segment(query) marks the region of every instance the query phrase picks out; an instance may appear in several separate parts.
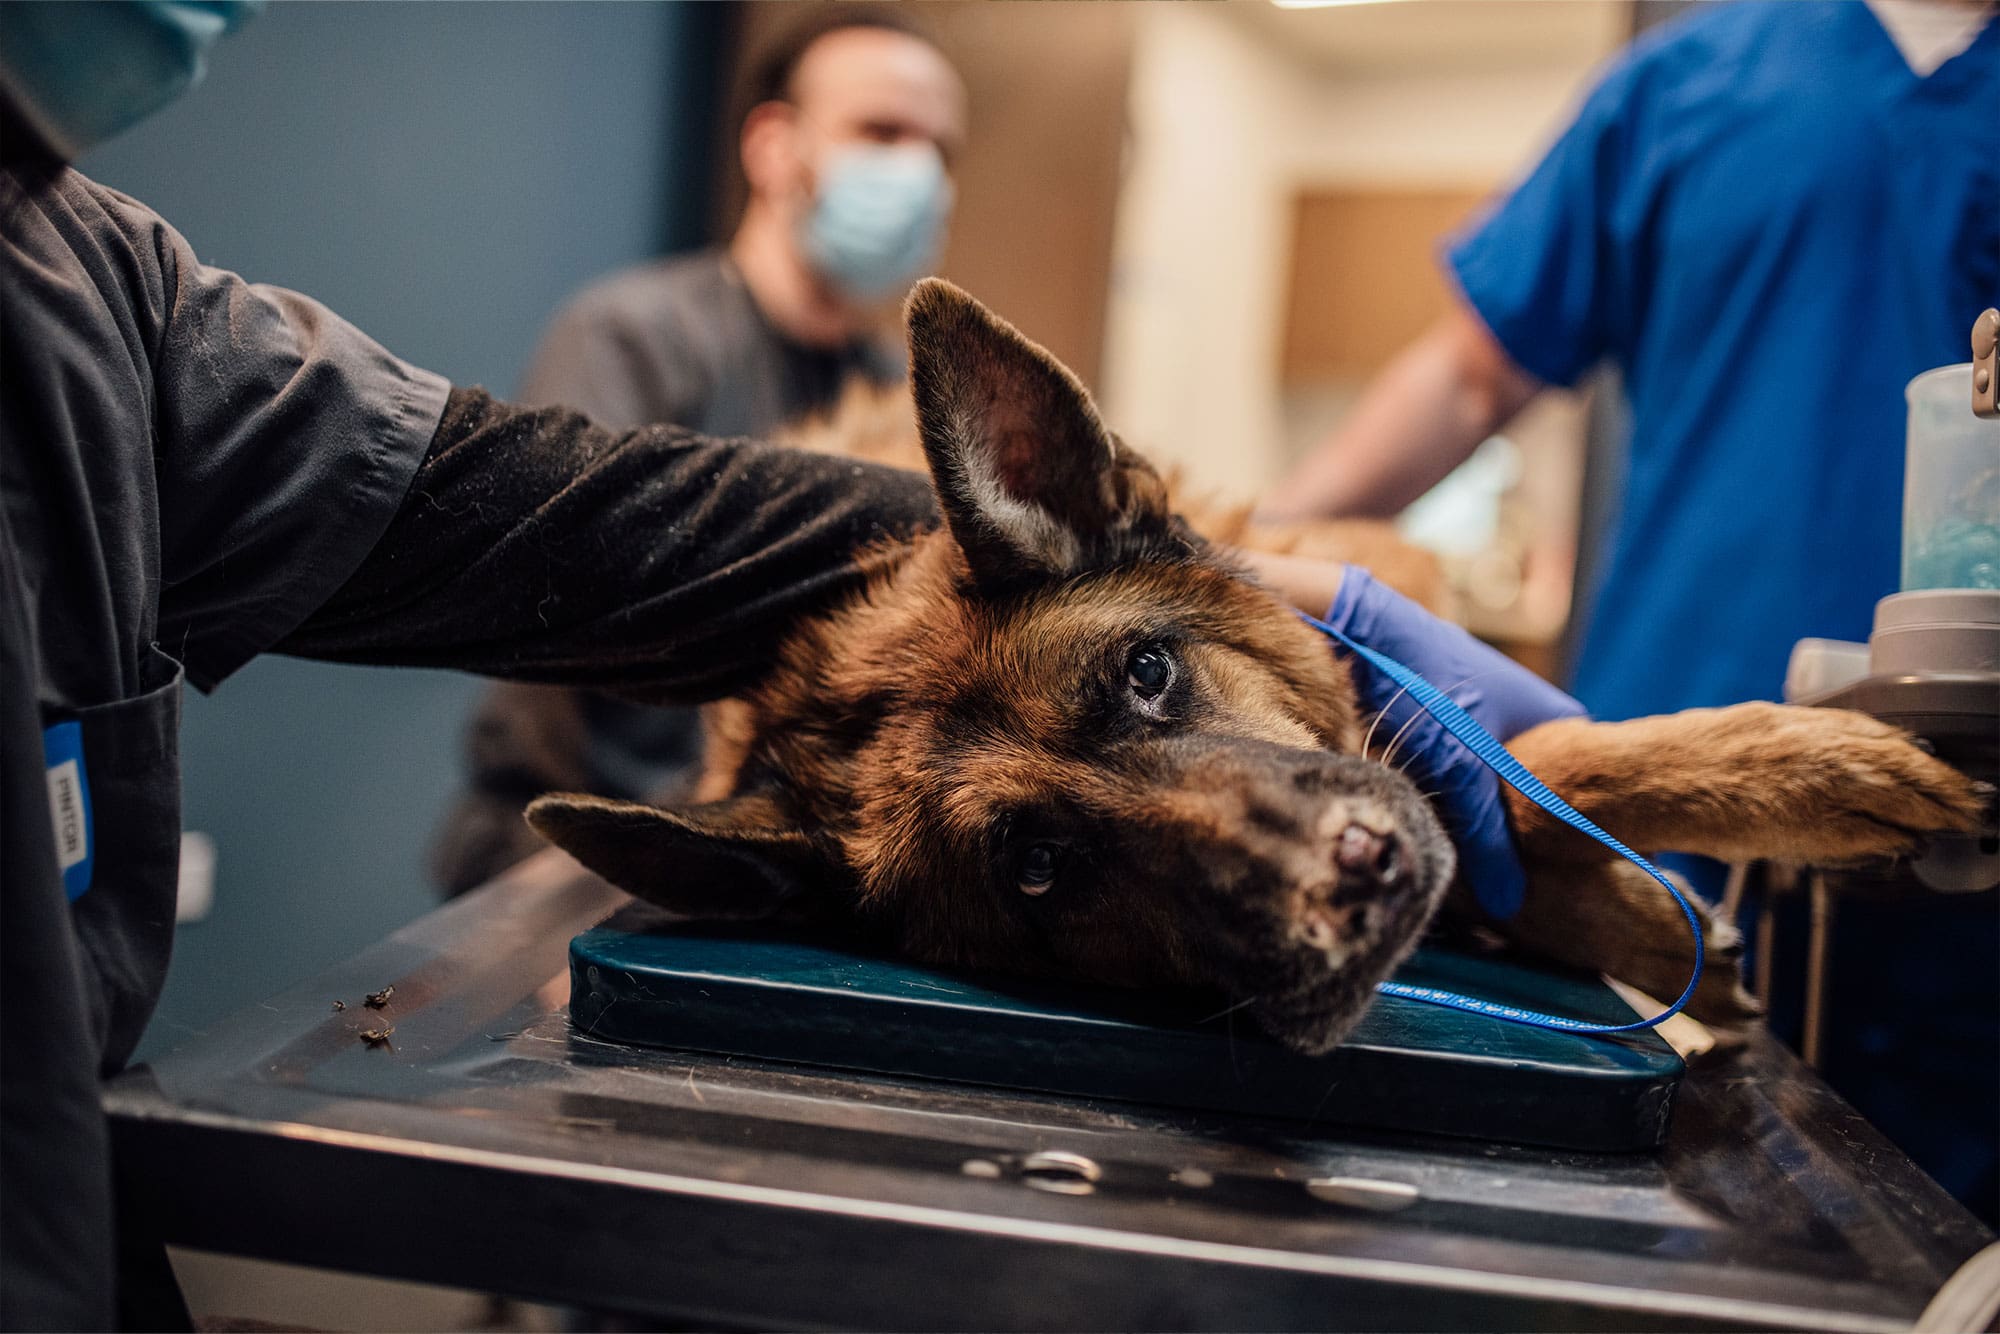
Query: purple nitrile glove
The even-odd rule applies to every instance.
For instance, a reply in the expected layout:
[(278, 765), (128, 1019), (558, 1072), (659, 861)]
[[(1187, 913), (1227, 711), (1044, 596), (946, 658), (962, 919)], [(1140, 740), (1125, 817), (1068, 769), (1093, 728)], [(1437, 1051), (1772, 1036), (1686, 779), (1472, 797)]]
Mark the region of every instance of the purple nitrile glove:
[[(1363, 661), (1355, 660), (1353, 674), (1364, 722), (1373, 725), (1369, 753), (1401, 769), (1434, 801), (1458, 851), (1461, 871), (1483, 910), (1501, 920), (1515, 915), (1524, 896), (1527, 881), (1507, 824), (1499, 777), (1392, 682)], [(1435, 685), (1503, 743), (1545, 721), (1585, 714), (1582, 704), (1491, 647), (1373, 579), (1364, 569), (1350, 565), (1324, 620), (1357, 642), (1400, 662)]]

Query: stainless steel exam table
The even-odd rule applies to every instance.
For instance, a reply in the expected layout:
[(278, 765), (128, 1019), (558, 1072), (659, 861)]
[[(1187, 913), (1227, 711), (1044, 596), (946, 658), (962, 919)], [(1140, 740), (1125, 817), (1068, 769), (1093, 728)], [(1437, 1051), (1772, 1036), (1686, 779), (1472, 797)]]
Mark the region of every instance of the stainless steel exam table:
[[(1940, 1285), (1993, 1237), (1770, 1038), (1689, 1072), (1659, 1154), (1591, 1154), (1355, 1131), (614, 1045), (572, 1033), (567, 1018), (567, 945), (627, 900), (558, 854), (544, 854), (314, 979), (214, 1026), (165, 1058), (122, 1074), (106, 1091), (128, 1224), (146, 1235), (193, 1248), (446, 1284), (696, 1325), (1000, 1329), (1783, 1328), (1879, 1332), (1907, 1328)], [(394, 986), (390, 1010), (355, 1014), (354, 997)], [(378, 1047), (356, 1038), (370, 1022), (395, 1031)]]

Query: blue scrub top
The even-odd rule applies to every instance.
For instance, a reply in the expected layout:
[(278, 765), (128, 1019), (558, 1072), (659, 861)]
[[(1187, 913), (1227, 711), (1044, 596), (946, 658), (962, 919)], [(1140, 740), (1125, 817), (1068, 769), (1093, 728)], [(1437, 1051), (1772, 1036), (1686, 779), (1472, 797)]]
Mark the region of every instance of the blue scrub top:
[(1464, 295), (1522, 369), (1565, 386), (1605, 356), (1621, 367), (1634, 418), (1627, 481), (1572, 687), (1596, 716), (1611, 719), (1778, 695), (1790, 647), (1802, 636), (1865, 639), (1876, 599), (1897, 590), (1906, 381), (1926, 369), (1968, 359), (1968, 332), (1981, 309), (2000, 303), (2000, 21), (1990, 19), (1970, 49), (1919, 79), (1866, 4), (1743, 3), (1709, 7), (1643, 37), (1609, 69), (1567, 132), (1515, 192), (1447, 251)]

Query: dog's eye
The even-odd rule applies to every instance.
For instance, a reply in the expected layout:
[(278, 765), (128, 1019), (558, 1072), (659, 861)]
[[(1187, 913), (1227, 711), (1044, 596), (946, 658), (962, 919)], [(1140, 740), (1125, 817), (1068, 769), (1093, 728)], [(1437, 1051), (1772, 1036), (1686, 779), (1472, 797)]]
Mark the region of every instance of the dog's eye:
[(1023, 856), (1019, 876), (1019, 889), (1028, 895), (1037, 896), (1047, 892), (1056, 877), (1062, 858), (1062, 847), (1051, 843), (1037, 843), (1030, 846)]
[(1127, 664), (1128, 685), (1140, 699), (1149, 701), (1158, 698), (1172, 681), (1174, 669), (1173, 661), (1166, 651), (1156, 646), (1146, 646), (1134, 651)]

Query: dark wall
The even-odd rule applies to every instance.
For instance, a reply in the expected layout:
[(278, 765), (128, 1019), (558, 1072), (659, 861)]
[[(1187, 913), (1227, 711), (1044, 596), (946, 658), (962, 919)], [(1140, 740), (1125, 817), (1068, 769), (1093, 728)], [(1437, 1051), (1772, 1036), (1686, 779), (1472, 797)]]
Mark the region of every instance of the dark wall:
[[(590, 277), (698, 238), (705, 223), (709, 100), (719, 18), (699, 6), (576, 3), (275, 4), (216, 50), (207, 81), (185, 100), (83, 159), (81, 169), (161, 210), (206, 261), (316, 296), (409, 360), (503, 394), (513, 389), (544, 321), (565, 296)], [(442, 674), (353, 669), (266, 658), (185, 708), (185, 824), (217, 841), (217, 900), (210, 920), (182, 928), (165, 998), (142, 1052), (157, 1051), (372, 941), (432, 906), (421, 855), (457, 777), (457, 730), (478, 683)]]

